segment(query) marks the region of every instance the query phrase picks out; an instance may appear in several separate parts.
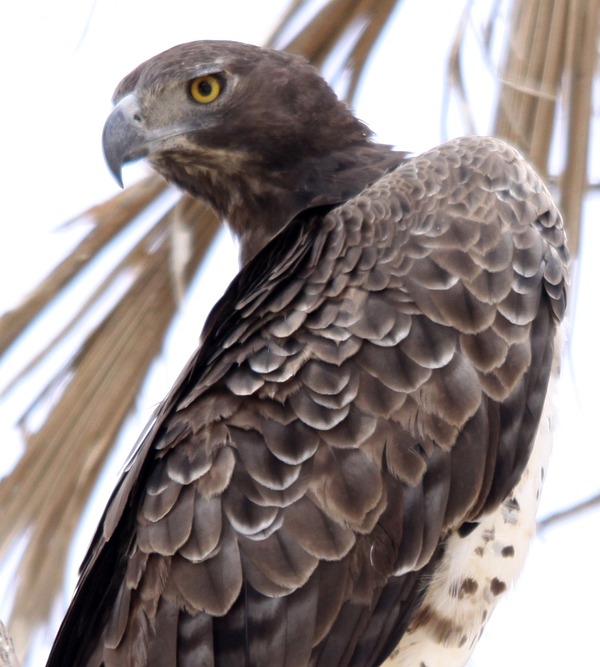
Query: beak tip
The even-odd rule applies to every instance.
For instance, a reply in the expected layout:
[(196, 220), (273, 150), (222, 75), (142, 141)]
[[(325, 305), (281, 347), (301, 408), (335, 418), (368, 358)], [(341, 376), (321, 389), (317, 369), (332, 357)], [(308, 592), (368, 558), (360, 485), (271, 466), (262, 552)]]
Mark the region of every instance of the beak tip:
[(135, 96), (131, 95), (120, 101), (107, 118), (102, 135), (102, 143), (105, 160), (109, 170), (120, 187), (123, 188), (122, 169), (123, 165), (145, 156), (147, 152), (145, 145), (146, 138), (135, 117), (138, 112), (138, 104)]
[(107, 165), (110, 172), (120, 188), (123, 189), (124, 185), (122, 175), (121, 165), (112, 165), (107, 159)]

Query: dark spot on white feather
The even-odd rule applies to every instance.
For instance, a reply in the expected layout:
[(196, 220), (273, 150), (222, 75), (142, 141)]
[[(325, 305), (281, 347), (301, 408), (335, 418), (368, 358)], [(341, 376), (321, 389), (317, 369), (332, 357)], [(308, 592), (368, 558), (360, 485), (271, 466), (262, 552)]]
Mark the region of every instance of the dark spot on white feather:
[(459, 593), (460, 599), (466, 595), (472, 595), (476, 593), (478, 589), (478, 583), (474, 579), (469, 577), (469, 578), (464, 579), (461, 585)]
[(491, 581), (490, 588), (491, 592), (494, 596), (498, 596), (505, 592), (507, 587), (506, 583), (495, 577)]

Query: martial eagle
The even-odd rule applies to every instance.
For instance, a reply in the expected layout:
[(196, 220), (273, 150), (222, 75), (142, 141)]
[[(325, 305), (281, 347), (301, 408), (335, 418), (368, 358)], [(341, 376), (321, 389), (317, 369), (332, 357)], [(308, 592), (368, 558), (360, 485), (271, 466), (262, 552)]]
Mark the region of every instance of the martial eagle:
[(108, 165), (119, 181), (122, 165), (143, 157), (170, 182), (209, 203), (240, 240), (242, 268), (208, 318), (199, 346), (161, 406), (114, 492), (84, 562), (77, 590), (51, 652), (48, 666), (365, 667), (382, 664), (445, 667), (464, 665), (494, 604), (523, 563), (543, 468), (536, 431), (546, 430), (545, 399), (556, 347), (556, 333), (565, 309), (567, 251), (561, 217), (541, 179), (517, 152), (496, 138), (461, 137), (413, 158), (379, 143), (305, 60), (288, 54), (237, 43), (205, 41), (179, 45), (141, 64), (119, 84), (102, 139)]

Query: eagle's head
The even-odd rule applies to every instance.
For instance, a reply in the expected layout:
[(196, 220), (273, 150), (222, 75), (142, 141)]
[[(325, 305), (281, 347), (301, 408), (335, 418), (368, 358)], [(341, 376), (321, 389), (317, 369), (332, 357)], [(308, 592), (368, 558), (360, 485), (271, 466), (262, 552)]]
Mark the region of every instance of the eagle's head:
[(305, 207), (337, 202), (361, 190), (367, 182), (381, 175), (380, 160), (389, 160), (390, 150), (370, 142), (370, 132), (303, 57), (235, 42), (201, 41), (178, 45), (142, 63), (119, 84), (114, 95), (115, 106), (104, 127), (103, 144), (107, 163), (120, 184), (123, 164), (145, 157), (163, 177), (211, 204), (221, 218), (225, 218), (242, 241), (252, 219), (253, 235), (257, 239), (256, 220), (265, 228), (263, 236), (269, 238)]
[(161, 172), (187, 156), (195, 162), (203, 162), (208, 169), (236, 170), (236, 166), (259, 164), (276, 170), (308, 157), (321, 156), (350, 143), (364, 140), (369, 134), (367, 128), (354, 118), (347, 106), (340, 101), (314, 68), (303, 58), (286, 53), (233, 42), (201, 41), (176, 46), (144, 62), (121, 81), (113, 97), (116, 107), (106, 123), (103, 140), (108, 164), (118, 180), (124, 163), (146, 156)]

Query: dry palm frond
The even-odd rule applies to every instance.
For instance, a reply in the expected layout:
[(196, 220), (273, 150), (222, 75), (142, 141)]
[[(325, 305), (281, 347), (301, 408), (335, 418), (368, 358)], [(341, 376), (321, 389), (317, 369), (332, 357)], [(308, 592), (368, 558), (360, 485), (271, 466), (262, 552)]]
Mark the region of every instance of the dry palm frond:
[(592, 109), (592, 89), (597, 68), (599, 22), (600, 18), (600, 2), (596, 0), (579, 0), (569, 4), (569, 28), (567, 56), (568, 92), (568, 130), (566, 151), (567, 159), (561, 177), (561, 194), (560, 203), (566, 220), (572, 254), (577, 254), (579, 245), (582, 205), (588, 185), (588, 157), (590, 144)]
[(541, 171), (547, 175), (548, 157), (553, 134), (556, 105), (560, 95), (561, 80), (564, 67), (566, 34), (565, 30), (567, 2), (517, 2), (513, 13), (511, 33), (501, 78), (502, 86), (495, 126), (496, 133), (521, 147)]
[[(587, 169), (592, 105), (592, 86), (596, 69), (600, 3), (596, 0), (576, 0), (569, 2), (562, 0), (515, 0), (507, 50), (501, 78), (502, 83), (494, 132), (522, 149), (546, 178), (551, 174), (550, 160), (554, 143), (567, 140), (560, 148), (566, 159), (561, 172), (556, 179), (560, 191), (559, 199), (567, 228), (571, 252), (575, 257), (579, 246), (581, 207), (588, 185)], [(567, 133), (558, 132), (561, 117), (567, 119)]]
[[(597, 63), (598, 26), (600, 2), (596, 0), (514, 0), (507, 33), (504, 62), (497, 77), (501, 84), (493, 133), (519, 147), (545, 177), (558, 185), (560, 203), (566, 222), (572, 255), (577, 253), (582, 202), (588, 187), (587, 168), (591, 120), (592, 86)], [(460, 58), (465, 32), (465, 21), (462, 21), (449, 62), (449, 84), (457, 94), (468, 128), (472, 125)], [(554, 146), (566, 137), (566, 145), (559, 144), (560, 152), (567, 157), (559, 175), (553, 175), (550, 164)], [(498, 18), (499, 6), (493, 6), (494, 15), (481, 36), (482, 48), (490, 50), (490, 26)], [(561, 119), (567, 119), (567, 132), (561, 132)]]
[[(144, 236), (91, 292), (61, 332), (40, 350), (33, 350), (28, 364), (10, 383), (6, 377), (5, 393), (18, 383), (60, 345), (73, 328), (95, 308), (112, 284), (125, 275), (129, 285), (111, 310), (90, 332), (49, 385), (58, 395), (40, 427), (32, 432), (23, 427), (24, 454), (9, 476), (0, 482), (0, 559), (25, 533), (29, 543), (18, 569), (18, 583), (10, 626), (19, 653), (24, 653), (33, 629), (46, 619), (63, 577), (67, 553), (81, 515), (99, 473), (138, 394), (152, 362), (160, 352), (166, 332), (176, 312), (181, 295), (197, 271), (219, 226), (213, 215), (200, 204), (184, 196), (157, 221)], [(133, 223), (140, 214), (147, 215), (167, 186), (159, 177), (151, 176), (101, 204), (93, 207), (80, 216), (92, 222), (91, 231), (80, 243), (21, 304), (0, 318), (0, 354), (6, 354), (27, 328), (35, 325), (37, 316), (62, 298), (68, 286)], [(298, 32), (294, 27), (300, 11), (310, 3), (294, 1), (270, 43), (303, 54), (319, 66), (352, 34), (354, 38), (341, 61), (341, 67), (351, 78), (346, 94), (353, 94), (369, 53), (398, 0), (332, 0)], [(188, 230), (185, 266), (173, 266), (172, 246), (176, 227)], [(32, 408), (44, 401), (50, 390), (31, 400)]]
[(102, 204), (94, 206), (80, 216), (93, 222), (93, 229), (81, 242), (24, 300), (20, 305), (0, 317), (0, 354), (4, 353), (32, 322), (60, 293), (63, 288), (84, 269), (101, 250), (118, 234), (165, 189), (166, 183), (157, 176), (150, 176), (127, 189)]
[(326, 65), (328, 58), (348, 41), (338, 71), (333, 74), (333, 78), (347, 72), (350, 78), (345, 93), (346, 99), (352, 99), (369, 56), (384, 27), (388, 24), (392, 13), (401, 0), (330, 0), (322, 8), (296, 35), (289, 34), (308, 2), (294, 1), (283, 19), (269, 40), (269, 45), (303, 55), (309, 59), (315, 66), (322, 68)]

